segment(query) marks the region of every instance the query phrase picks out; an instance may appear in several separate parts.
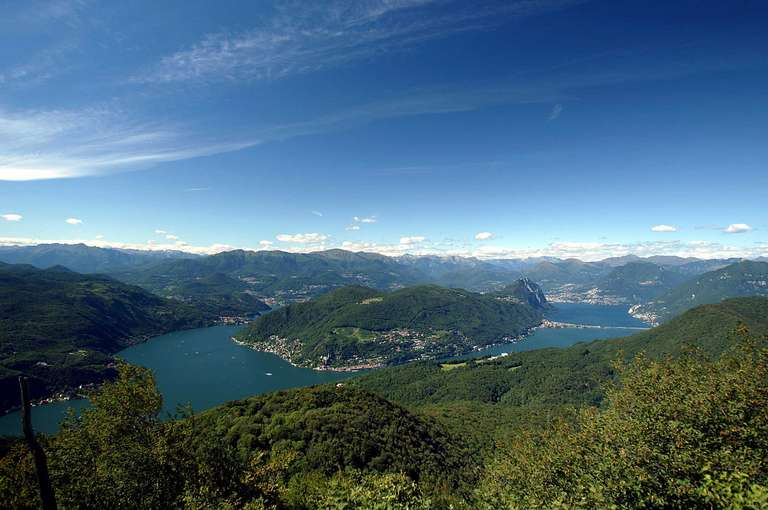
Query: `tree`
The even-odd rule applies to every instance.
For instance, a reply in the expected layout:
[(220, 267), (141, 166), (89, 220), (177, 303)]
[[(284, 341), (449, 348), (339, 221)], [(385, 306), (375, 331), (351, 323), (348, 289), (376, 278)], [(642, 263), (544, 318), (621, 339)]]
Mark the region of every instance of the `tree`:
[(608, 405), (602, 410), (591, 408), (583, 410), (574, 425), (563, 421), (546, 432), (521, 434), (508, 442), (490, 467), (476, 495), (480, 508), (763, 508), (768, 498), (768, 365), (768, 350), (747, 339), (735, 350), (712, 362), (693, 352), (675, 360), (651, 361), (640, 355), (627, 367), (617, 366), (621, 382), (608, 390)]

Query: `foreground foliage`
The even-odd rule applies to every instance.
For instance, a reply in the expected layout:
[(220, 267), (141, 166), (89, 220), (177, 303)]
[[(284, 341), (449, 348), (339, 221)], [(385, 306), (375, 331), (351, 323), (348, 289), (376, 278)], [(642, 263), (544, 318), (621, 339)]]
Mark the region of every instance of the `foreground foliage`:
[[(121, 365), (117, 382), (104, 385), (80, 417), (70, 416), (59, 434), (43, 440), (60, 508), (89, 508), (412, 509), (466, 509), (710, 508), (755, 509), (768, 507), (768, 352), (764, 326), (768, 299), (751, 298), (700, 308), (658, 329), (621, 340), (529, 353), (519, 359), (467, 362), (448, 370), (429, 364), (383, 370), (360, 379), (357, 384), (370, 387), (372, 381), (410, 405), (408, 409), (355, 386), (351, 379), (342, 384), (278, 392), (226, 404), (198, 415), (184, 412), (175, 420), (158, 420), (161, 399), (148, 370)], [(23, 442), (0, 443), (0, 508), (37, 508), (37, 493), (31, 458)], [(736, 319), (754, 326), (751, 338), (743, 326), (737, 333), (729, 330)]]
[[(141, 508), (352, 508), (415, 509), (432, 507), (424, 489), (437, 494), (437, 499), (447, 500), (463, 472), (460, 453), (438, 429), (385, 401), (358, 390), (339, 389), (340, 397), (334, 396), (336, 388), (297, 390), (232, 405), (199, 416), (187, 415), (164, 423), (158, 419), (162, 401), (149, 370), (122, 364), (117, 382), (105, 384), (92, 398), (92, 405), (79, 416), (69, 416), (60, 433), (45, 441), (51, 477), (60, 508), (126, 509)], [(33, 465), (26, 445), (17, 441), (0, 460), (0, 508), (37, 508), (38, 504)], [(361, 420), (379, 415), (367, 428)], [(444, 480), (439, 474), (444, 461), (446, 467)]]
[(601, 411), (592, 408), (583, 410), (574, 425), (563, 421), (543, 433), (533, 431), (517, 435), (502, 446), (503, 452), (491, 466), (477, 495), (482, 507), (490, 509), (505, 508), (765, 508), (768, 503), (768, 351), (748, 341), (714, 363), (694, 353), (676, 360), (651, 361), (640, 354), (629, 367), (620, 369), (621, 385), (610, 389), (607, 395), (608, 405)]

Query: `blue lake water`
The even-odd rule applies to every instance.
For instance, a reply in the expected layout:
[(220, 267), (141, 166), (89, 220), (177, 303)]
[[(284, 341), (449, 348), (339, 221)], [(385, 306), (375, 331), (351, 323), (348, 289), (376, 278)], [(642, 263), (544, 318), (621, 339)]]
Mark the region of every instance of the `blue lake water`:
[[(324, 372), (294, 367), (273, 354), (258, 352), (232, 342), (231, 337), (239, 328), (231, 326), (218, 326), (209, 328), (183, 331), (157, 337), (147, 342), (121, 351), (118, 355), (130, 363), (144, 366), (153, 370), (157, 384), (164, 398), (164, 413), (173, 413), (179, 405), (189, 404), (198, 411), (229, 401), (261, 393), (293, 387), (313, 385), (345, 378), (355, 375), (350, 373)], [(577, 304), (558, 304), (556, 309), (546, 315), (553, 321), (604, 326), (599, 329), (538, 329), (531, 335), (518, 343), (494, 346), (464, 357), (474, 357), (550, 347), (566, 347), (577, 342), (631, 335), (638, 331), (630, 328), (643, 327), (643, 323), (627, 315), (627, 307)], [(33, 423), (37, 431), (52, 433), (58, 429), (58, 424), (68, 408), (81, 409), (89, 404), (86, 400), (73, 400), (33, 407)], [(0, 434), (21, 434), (19, 412), (0, 417)]]
[[(190, 404), (197, 412), (225, 402), (261, 393), (293, 387), (313, 385), (345, 378), (355, 374), (334, 372), (323, 372), (295, 367), (275, 355), (260, 352), (234, 343), (231, 338), (239, 328), (230, 325), (168, 333), (122, 351), (116, 354), (130, 363), (147, 367), (153, 370), (157, 385), (164, 398), (163, 414), (174, 413), (179, 405)], [(88, 405), (88, 400), (73, 400), (53, 403), (34, 407), (32, 415), (35, 429), (42, 432), (51, 433), (56, 432), (59, 422), (69, 407), (80, 409)], [(0, 417), (0, 434), (21, 434), (20, 414), (16, 412)]]

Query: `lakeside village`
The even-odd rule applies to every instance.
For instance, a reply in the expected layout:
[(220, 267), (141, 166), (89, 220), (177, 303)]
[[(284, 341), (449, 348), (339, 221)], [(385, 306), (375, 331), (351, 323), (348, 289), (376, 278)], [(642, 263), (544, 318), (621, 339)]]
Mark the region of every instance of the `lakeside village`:
[[(438, 333), (417, 331), (403, 328), (380, 332), (371, 340), (381, 344), (391, 344), (393, 355), (416, 351), (413, 356), (408, 358), (408, 362), (438, 359), (442, 357), (455, 356), (478, 351), (497, 345), (518, 343), (530, 334), (532, 329), (518, 336), (504, 336), (495, 344), (472, 345), (471, 340), (458, 330), (448, 332), (455, 340), (447, 344), (439, 341), (445, 336), (445, 332)], [(296, 367), (313, 369), (319, 371), (350, 372), (380, 368), (388, 365), (393, 356), (356, 356), (343, 360), (334, 360), (328, 355), (320, 357), (317, 361), (306, 361), (301, 358), (302, 342), (299, 338), (290, 339), (276, 335), (272, 335), (264, 341), (244, 342), (232, 336), (232, 341), (240, 345), (246, 346), (258, 351), (274, 354)], [(340, 362), (344, 364), (333, 364)]]

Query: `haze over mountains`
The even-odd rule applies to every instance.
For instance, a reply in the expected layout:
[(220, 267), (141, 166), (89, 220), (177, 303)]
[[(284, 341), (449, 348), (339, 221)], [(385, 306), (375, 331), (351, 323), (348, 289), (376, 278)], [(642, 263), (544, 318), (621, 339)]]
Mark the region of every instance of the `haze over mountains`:
[(194, 300), (205, 294), (221, 294), (223, 290), (246, 301), (242, 306), (230, 304), (230, 312), (260, 311), (256, 301), (249, 304), (247, 295), (268, 299), (273, 304), (286, 303), (313, 297), (334, 288), (350, 285), (362, 285), (384, 290), (427, 283), (478, 291), (493, 291), (526, 276), (540, 285), (553, 301), (638, 304), (670, 290), (689, 278), (730, 264), (740, 259), (718, 259), (706, 260), (665, 256), (642, 258), (635, 256), (607, 259), (597, 262), (585, 262), (574, 259), (482, 259), (460, 257), (412, 256), (390, 257), (372, 253), (332, 250), (300, 254), (277, 251), (231, 251), (209, 256), (195, 256), (179, 252), (145, 252), (98, 248), (81, 245), (42, 245), (34, 247), (3, 247), (0, 251), (0, 261), (32, 264), (44, 268), (59, 264), (80, 272), (105, 272), (125, 282), (139, 285), (163, 296)]

